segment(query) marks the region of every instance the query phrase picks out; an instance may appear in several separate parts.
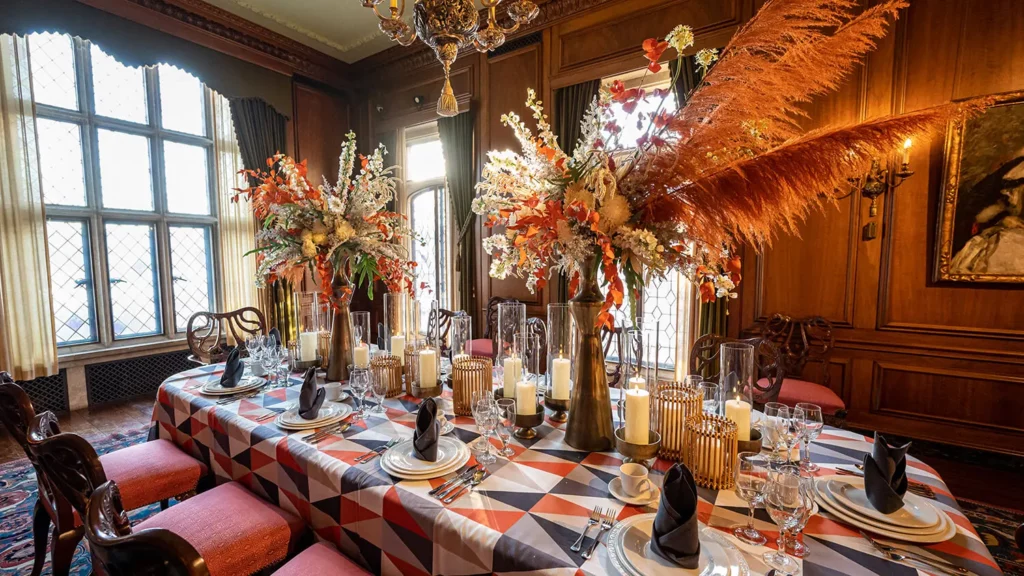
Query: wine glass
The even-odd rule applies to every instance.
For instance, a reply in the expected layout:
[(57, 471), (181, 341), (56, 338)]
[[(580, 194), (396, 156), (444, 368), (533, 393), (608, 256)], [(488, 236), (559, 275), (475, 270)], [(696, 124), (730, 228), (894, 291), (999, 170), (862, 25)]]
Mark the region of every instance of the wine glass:
[(353, 398), (356, 405), (356, 411), (353, 416), (353, 420), (358, 420), (362, 419), (364, 414), (363, 403), (363, 399), (370, 385), (371, 378), (369, 370), (364, 368), (359, 368), (349, 365), (349, 383)]
[(382, 414), (386, 412), (386, 411), (383, 405), (383, 400), (387, 393), (388, 383), (385, 378), (371, 378), (370, 383), (369, 390), (374, 399), (375, 405), (367, 410), (369, 413)]
[(501, 398), (496, 401), (496, 406), (497, 434), (502, 443), (503, 447), (498, 453), (507, 458), (511, 458), (515, 453), (513, 449), (508, 445), (515, 425), (516, 411), (516, 401), (512, 398)]
[(781, 437), (781, 429), (780, 420), (786, 420), (789, 416), (789, 409), (786, 405), (776, 402), (769, 402), (765, 404), (764, 411), (765, 417), (762, 422), (762, 432), (765, 438), (771, 445), (771, 458), (774, 463), (778, 463), (788, 460), (788, 453), (784, 458), (781, 452), (784, 443)]
[(699, 375), (686, 375), (683, 380), (684, 387), (688, 389), (698, 389), (702, 386), (703, 378)]
[(491, 453), (491, 446), (489, 440), (490, 433), (493, 431), (496, 418), (493, 398), (489, 395), (483, 398), (477, 397), (475, 392), (472, 407), (472, 412), (483, 442), (481, 453), (477, 458), (478, 462), (485, 465), (496, 461), (497, 459), (495, 455)]
[(813, 512), (814, 486), (814, 475), (809, 471), (801, 467), (799, 473), (801, 483), (801, 487), (808, 495), (812, 504), (808, 506), (803, 514), (801, 514), (796, 523), (789, 531), (787, 539), (787, 552), (795, 557), (802, 558), (809, 556), (811, 554), (809, 547), (802, 542), (802, 533)]
[(702, 385), (704, 394), (703, 407), (704, 412), (717, 415), (721, 414), (721, 387), (718, 383), (711, 380), (703, 380)]
[(747, 502), (749, 507), (749, 515), (746, 525), (738, 525), (733, 528), (733, 534), (742, 541), (754, 545), (764, 545), (768, 539), (754, 527), (754, 518), (756, 506), (763, 501), (769, 469), (769, 460), (759, 453), (749, 452), (741, 452), (737, 455), (738, 461), (735, 473), (735, 491), (738, 497)]
[(285, 387), (289, 386), (289, 349), (284, 346), (279, 346), (276, 348), (277, 356), (277, 370), (280, 378), (281, 386)]
[(814, 472), (819, 470), (819, 466), (810, 461), (810, 443), (819, 436), (823, 428), (823, 420), (821, 406), (809, 403), (798, 403), (794, 410), (794, 418), (797, 423), (803, 445), (803, 449), (801, 455), (801, 467), (809, 472)]
[(775, 569), (777, 573), (788, 576), (798, 574), (800, 570), (798, 562), (786, 554), (786, 533), (798, 525), (802, 517), (813, 504), (800, 476), (799, 467), (786, 465), (777, 470), (769, 472), (764, 501), (770, 517), (779, 527), (778, 550), (764, 553), (762, 557), (766, 564)]
[(266, 346), (262, 351), (260, 358), (260, 364), (269, 381), (273, 383), (275, 388), (278, 385), (276, 369), (280, 362), (280, 352), (277, 347)]

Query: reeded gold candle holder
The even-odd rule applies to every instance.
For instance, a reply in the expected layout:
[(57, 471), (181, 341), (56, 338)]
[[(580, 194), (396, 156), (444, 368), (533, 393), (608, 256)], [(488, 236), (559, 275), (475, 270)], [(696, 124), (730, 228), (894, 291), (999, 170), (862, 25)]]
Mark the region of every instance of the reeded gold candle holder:
[(452, 382), (454, 411), (456, 415), (467, 416), (472, 415), (472, 400), (474, 392), (485, 392), (490, 390), (492, 385), (491, 374), (492, 360), (485, 357), (472, 357), (457, 360), (452, 367)]
[(682, 382), (661, 382), (656, 385), (651, 397), (651, 428), (662, 436), (658, 456), (664, 459), (674, 461), (683, 461), (685, 454), (684, 434), (686, 421), (692, 417), (703, 415), (703, 394), (698, 390), (687, 387)]
[(380, 354), (371, 359), (371, 376), (376, 380), (384, 380), (387, 384), (386, 397), (391, 398), (403, 395), (402, 368), (398, 357), (388, 354)]
[(684, 432), (686, 446), (684, 463), (691, 472), (697, 485), (703, 487), (717, 490), (730, 489), (734, 486), (734, 476), (737, 463), (737, 427), (735, 422), (720, 416), (704, 413), (701, 417), (687, 419)]

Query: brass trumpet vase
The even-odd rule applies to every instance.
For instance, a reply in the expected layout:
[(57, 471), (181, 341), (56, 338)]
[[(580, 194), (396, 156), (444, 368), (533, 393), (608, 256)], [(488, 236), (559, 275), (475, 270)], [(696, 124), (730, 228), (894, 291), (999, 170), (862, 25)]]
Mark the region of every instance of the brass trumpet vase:
[(330, 350), (326, 374), (327, 381), (347, 381), (349, 376), (348, 366), (354, 364), (353, 359), (352, 321), (350, 310), (351, 297), (352, 293), (349, 278), (340, 272), (335, 274), (332, 283), (332, 298), (333, 316), (331, 334)]

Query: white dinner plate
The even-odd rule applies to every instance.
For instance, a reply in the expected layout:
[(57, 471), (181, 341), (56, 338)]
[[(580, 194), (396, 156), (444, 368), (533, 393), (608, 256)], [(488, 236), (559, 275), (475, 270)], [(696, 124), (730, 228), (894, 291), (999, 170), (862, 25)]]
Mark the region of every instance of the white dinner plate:
[(906, 528), (926, 529), (936, 527), (940, 522), (939, 512), (923, 498), (908, 492), (903, 497), (904, 505), (898, 510), (889, 514), (882, 513), (872, 506), (866, 494), (863, 477), (842, 475), (823, 478), (826, 482), (825, 487), (833, 498), (847, 509), (858, 514), (886, 524)]
[(868, 524), (869, 520), (855, 515), (846, 510), (822, 493), (822, 490), (816, 490), (817, 500), (826, 511), (837, 517), (842, 521), (869, 532), (880, 535), (893, 540), (922, 544), (931, 544), (943, 542), (955, 536), (957, 531), (956, 525), (945, 513), (941, 513), (941, 524), (944, 530), (935, 534), (911, 534), (896, 532), (891, 526), (884, 528), (878, 525), (882, 523)]
[(389, 468), (404, 473), (418, 475), (434, 472), (439, 469), (447, 468), (454, 461), (462, 456), (463, 451), (467, 450), (465, 444), (453, 438), (447, 437), (439, 437), (437, 445), (437, 457), (435, 461), (431, 462), (419, 459), (415, 454), (412, 440), (406, 440), (396, 445), (383, 454)]
[(215, 396), (220, 395), (232, 395), (258, 388), (267, 382), (264, 378), (253, 376), (243, 377), (237, 385), (229, 388), (221, 386), (220, 379), (213, 382), (209, 382), (203, 386), (200, 390), (202, 394)]
[(275, 420), (275, 424), (280, 428), (289, 432), (306, 431), (318, 428), (322, 428), (339, 422), (344, 419), (340, 414), (337, 416), (313, 423), (311, 421), (295, 425), (289, 425), (282, 423), (280, 416)]
[(293, 407), (279, 415), (276, 422), (280, 427), (292, 430), (302, 430), (319, 427), (328, 423), (332, 423), (343, 419), (352, 413), (352, 408), (343, 404), (325, 404), (320, 409), (316, 419), (308, 420), (301, 417), (298, 413), (298, 407)]
[(944, 514), (940, 513), (940, 520), (934, 527), (924, 528), (910, 528), (897, 526), (885, 523), (869, 518), (849, 509), (836, 499), (832, 493), (828, 491), (826, 484), (822, 483), (821, 486), (815, 486), (816, 494), (816, 506), (820, 500), (826, 500), (831, 506), (829, 510), (838, 508), (839, 512), (846, 515), (857, 519), (861, 522), (879, 530), (914, 536), (923, 536), (940, 534), (949, 528), (943, 518)]
[(462, 456), (453, 461), (450, 466), (435, 471), (422, 474), (411, 474), (392, 469), (387, 464), (383, 458), (379, 459), (381, 468), (390, 475), (401, 479), (417, 481), (423, 481), (442, 477), (459, 469), (469, 461), (470, 453), (467, 449)]
[(606, 542), (610, 560), (615, 569), (628, 576), (749, 576), (749, 568), (740, 551), (724, 537), (715, 531), (704, 526), (700, 526), (699, 531), (701, 549), (697, 569), (686, 570), (654, 553), (650, 546), (651, 533), (655, 514), (650, 513), (633, 516), (620, 522), (609, 532)]

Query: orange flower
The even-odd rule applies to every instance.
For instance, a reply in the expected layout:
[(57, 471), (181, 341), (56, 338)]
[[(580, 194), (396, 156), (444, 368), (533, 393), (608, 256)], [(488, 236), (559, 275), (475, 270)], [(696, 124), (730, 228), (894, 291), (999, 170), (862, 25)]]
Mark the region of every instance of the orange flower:
[(742, 277), (741, 275), (742, 267), (741, 260), (738, 255), (733, 255), (726, 264), (725, 268), (734, 284), (739, 284)]
[(668, 42), (664, 41), (659, 41), (655, 38), (649, 38), (643, 42), (643, 49), (645, 52), (645, 56), (650, 62), (648, 68), (650, 72), (655, 73), (659, 72), (662, 68), (658, 61), (663, 53), (669, 46)]
[(713, 283), (709, 281), (706, 281), (701, 284), (699, 289), (700, 291), (701, 303), (708, 303), (713, 302), (716, 298), (716, 293), (715, 288)]

